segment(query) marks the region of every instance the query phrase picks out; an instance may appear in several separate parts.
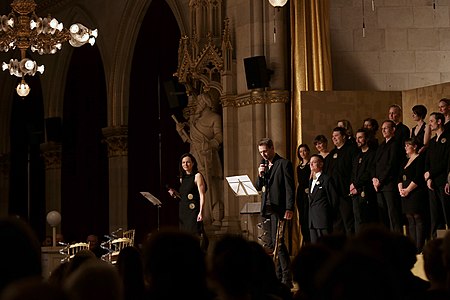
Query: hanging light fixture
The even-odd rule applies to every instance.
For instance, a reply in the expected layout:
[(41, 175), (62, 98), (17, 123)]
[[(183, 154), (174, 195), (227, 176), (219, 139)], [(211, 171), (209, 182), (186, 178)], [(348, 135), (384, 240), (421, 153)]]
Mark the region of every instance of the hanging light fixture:
[(50, 16), (43, 18), (39, 17), (35, 14), (36, 4), (34, 0), (14, 0), (11, 4), (12, 10), (9, 14), (0, 16), (0, 51), (6, 52), (17, 47), (20, 51), (20, 61), (16, 59), (12, 59), (7, 63), (3, 62), (2, 67), (3, 71), (9, 70), (10, 74), (22, 79), (16, 89), (18, 94), (23, 97), (29, 94), (30, 88), (23, 78), (27, 75), (34, 76), (37, 72), (44, 73), (44, 65), (39, 66), (36, 62), (27, 58), (25, 53), (28, 49), (41, 55), (46, 54), (54, 54), (61, 49), (63, 43), (67, 41), (74, 47), (79, 47), (87, 43), (94, 45), (96, 39), (98, 35), (97, 29), (92, 30), (78, 23), (71, 25), (69, 29), (64, 28), (63, 24)]
[(288, 0), (269, 0), (269, 3), (274, 7), (282, 7), (286, 4)]

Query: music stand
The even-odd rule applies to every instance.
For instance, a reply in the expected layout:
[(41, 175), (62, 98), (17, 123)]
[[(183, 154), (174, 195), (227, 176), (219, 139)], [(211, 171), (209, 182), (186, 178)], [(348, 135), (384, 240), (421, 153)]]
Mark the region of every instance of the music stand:
[(140, 192), (140, 194), (146, 198), (150, 202), (155, 206), (157, 206), (157, 229), (159, 232), (160, 226), (160, 214), (159, 210), (162, 204), (161, 201), (150, 193), (148, 192)]
[(227, 180), (230, 187), (233, 191), (236, 196), (254, 196), (258, 195), (258, 192), (252, 183), (248, 175), (237, 175), (239, 176), (234, 176), (226, 177), (226, 181)]
[[(248, 175), (240, 175), (236, 176), (225, 177), (230, 187), (233, 191), (236, 196), (255, 196), (259, 194), (258, 192), (252, 183)], [(250, 220), (250, 214), (255, 215), (259, 213), (260, 211), (261, 202), (252, 202), (248, 203), (245, 203), (243, 208), (240, 213), (247, 215), (247, 219), (245, 222), (247, 227), (246, 231), (247, 233), (247, 237), (249, 237), (249, 228), (248, 228)]]

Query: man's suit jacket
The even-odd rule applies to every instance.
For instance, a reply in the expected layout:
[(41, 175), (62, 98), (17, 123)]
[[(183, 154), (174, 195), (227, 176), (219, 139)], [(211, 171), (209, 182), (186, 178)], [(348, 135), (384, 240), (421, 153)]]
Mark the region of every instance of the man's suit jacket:
[(374, 170), (372, 174), (372, 178), (378, 178), (380, 182), (380, 187), (377, 189), (380, 191), (397, 191), (397, 184), (398, 174), (401, 166), (406, 156), (405, 151), (401, 152), (400, 144), (396, 140), (393, 136), (388, 142), (384, 141), (381, 143), (377, 149), (375, 157), (375, 165)]
[[(273, 164), (264, 177), (258, 177), (256, 184), (257, 191), (262, 191), (261, 212), (264, 216), (266, 212), (266, 204), (268, 198), (272, 208), (282, 219), (286, 210), (294, 211), (295, 196), (294, 173), (292, 163), (288, 160), (283, 158), (276, 153), (272, 162)], [(262, 189), (264, 185), (266, 189)]]
[(327, 157), (331, 157), (329, 166), (326, 174), (330, 176), (333, 180), (338, 194), (341, 198), (342, 197), (348, 196), (349, 192), (350, 181), (352, 172), (352, 162), (354, 158), (357, 154), (357, 147), (353, 144), (348, 141), (346, 141), (344, 145), (339, 149), (336, 146)]
[(368, 195), (374, 195), (375, 192), (372, 181), (372, 172), (374, 167), (375, 157), (376, 151), (369, 148), (365, 153), (359, 150), (356, 156), (354, 157), (353, 164), (351, 181), (359, 194), (364, 191), (364, 194)]
[(397, 142), (400, 143), (400, 146), (403, 147), (406, 140), (406, 139), (410, 138), (410, 128), (401, 122), (397, 123), (395, 129), (395, 135), (394, 133)]
[(338, 198), (335, 188), (330, 178), (327, 174), (322, 173), (319, 177), (317, 181), (313, 190), (311, 191), (312, 180), (310, 180), (309, 201), (309, 227), (317, 229), (327, 229), (331, 230), (333, 222), (334, 212), (336, 209)]
[(450, 133), (445, 130), (439, 137), (437, 140), (437, 136), (433, 136), (430, 140), (425, 163), (425, 171), (429, 171), (430, 177), (433, 181), (434, 186), (438, 187), (445, 186), (447, 181), (448, 171), (450, 152)]

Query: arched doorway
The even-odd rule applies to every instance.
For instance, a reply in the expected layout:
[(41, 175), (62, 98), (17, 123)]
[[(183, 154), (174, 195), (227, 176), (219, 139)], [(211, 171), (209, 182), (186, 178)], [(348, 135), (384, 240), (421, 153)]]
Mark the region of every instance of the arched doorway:
[[(160, 0), (154, 0), (150, 5), (143, 21), (137, 40), (133, 59), (130, 82), (129, 138), (128, 142), (129, 150), (129, 185), (128, 216), (129, 228), (136, 229), (137, 241), (141, 241), (145, 236), (160, 227), (173, 226), (178, 226), (178, 208), (176, 200), (169, 197), (166, 186), (177, 186), (178, 160), (182, 153), (187, 152), (189, 148), (187, 144), (183, 144), (175, 129), (175, 124), (170, 115), (178, 112), (182, 109), (183, 103), (170, 103), (163, 83), (171, 81), (177, 68), (178, 56), (178, 46), (181, 34), (174, 16), (166, 1)], [(142, 191), (148, 191), (161, 200), (163, 204), (159, 210), (138, 193)], [(181, 102), (182, 94), (175, 98)]]

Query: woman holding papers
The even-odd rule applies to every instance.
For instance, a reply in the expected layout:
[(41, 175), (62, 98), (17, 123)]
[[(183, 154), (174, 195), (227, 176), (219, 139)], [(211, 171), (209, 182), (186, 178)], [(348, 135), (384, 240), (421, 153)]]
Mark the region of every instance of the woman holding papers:
[(181, 184), (179, 192), (175, 191), (174, 189), (170, 188), (168, 192), (173, 198), (177, 197), (180, 199), (179, 208), (179, 224), (180, 230), (194, 234), (199, 235), (203, 232), (202, 228), (203, 214), (202, 216), (205, 199), (206, 188), (206, 183), (202, 174), (198, 172), (197, 163), (193, 155), (189, 153), (181, 155), (179, 168), (180, 170), (180, 182)]

